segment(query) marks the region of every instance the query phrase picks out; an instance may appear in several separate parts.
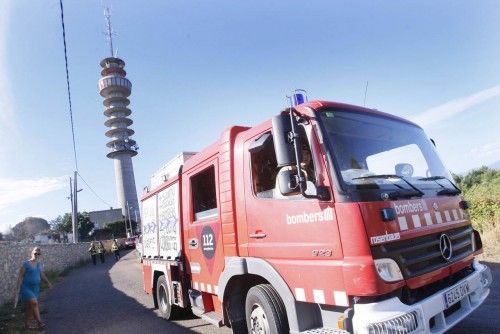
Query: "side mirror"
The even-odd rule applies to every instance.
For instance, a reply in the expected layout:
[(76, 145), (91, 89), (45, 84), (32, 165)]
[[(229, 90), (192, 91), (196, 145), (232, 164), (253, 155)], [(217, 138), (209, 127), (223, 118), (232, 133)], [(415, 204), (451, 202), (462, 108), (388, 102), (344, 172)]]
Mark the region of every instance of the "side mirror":
[[(294, 147), (293, 138), (292, 126), (289, 115), (280, 115), (273, 117), (272, 122), (275, 153), (276, 151), (277, 165), (278, 167), (291, 166), (297, 164)], [(302, 150), (298, 150), (299, 160), (302, 161)], [(297, 147), (302, 147), (301, 145), (300, 136), (297, 139)], [(298, 128), (295, 118), (292, 118), (294, 125), (294, 129)]]
[(299, 194), (300, 190), (299, 186), (297, 182), (297, 174), (294, 170), (290, 170), (282, 170), (278, 173), (277, 177), (277, 181), (279, 186), (279, 190), (282, 195), (292, 195)]

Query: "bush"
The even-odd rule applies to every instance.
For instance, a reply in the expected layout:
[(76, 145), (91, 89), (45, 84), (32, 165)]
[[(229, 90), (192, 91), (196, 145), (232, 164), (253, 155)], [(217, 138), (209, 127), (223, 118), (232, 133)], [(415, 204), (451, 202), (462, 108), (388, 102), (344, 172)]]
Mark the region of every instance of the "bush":
[(463, 176), (453, 176), (462, 189), (464, 197), (468, 200), (470, 205), (469, 214), (474, 227), (481, 232), (491, 229), (500, 224), (500, 171), (494, 170), (483, 166), (482, 168), (474, 170)]

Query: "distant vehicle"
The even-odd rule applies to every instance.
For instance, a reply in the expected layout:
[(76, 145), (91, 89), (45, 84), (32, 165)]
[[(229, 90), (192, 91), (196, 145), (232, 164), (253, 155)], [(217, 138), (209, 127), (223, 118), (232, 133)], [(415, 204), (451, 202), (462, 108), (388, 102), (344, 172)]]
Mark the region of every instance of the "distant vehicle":
[(136, 238), (134, 237), (130, 237), (132, 238), (127, 238), (127, 240), (125, 242), (125, 248), (129, 249), (132, 248), (136, 248)]

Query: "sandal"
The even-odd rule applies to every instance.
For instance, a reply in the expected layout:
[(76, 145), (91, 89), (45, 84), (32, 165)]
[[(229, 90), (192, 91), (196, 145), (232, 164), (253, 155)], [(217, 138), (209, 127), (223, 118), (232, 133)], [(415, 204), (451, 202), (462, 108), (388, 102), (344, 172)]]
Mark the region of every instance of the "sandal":
[(39, 323), (37, 329), (40, 330), (44, 330), (45, 328), (45, 323)]

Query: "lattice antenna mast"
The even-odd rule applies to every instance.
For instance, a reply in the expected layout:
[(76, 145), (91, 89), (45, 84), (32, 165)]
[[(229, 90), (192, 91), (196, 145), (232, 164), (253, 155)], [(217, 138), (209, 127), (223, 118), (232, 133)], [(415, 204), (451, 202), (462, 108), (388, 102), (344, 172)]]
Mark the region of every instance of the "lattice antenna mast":
[(105, 7), (104, 14), (106, 22), (106, 27), (107, 31), (103, 33), (107, 36), (106, 37), (110, 48), (111, 57), (115, 57), (114, 49), (113, 44), (113, 36), (117, 34), (112, 30), (111, 19), (111, 13), (109, 7)]

